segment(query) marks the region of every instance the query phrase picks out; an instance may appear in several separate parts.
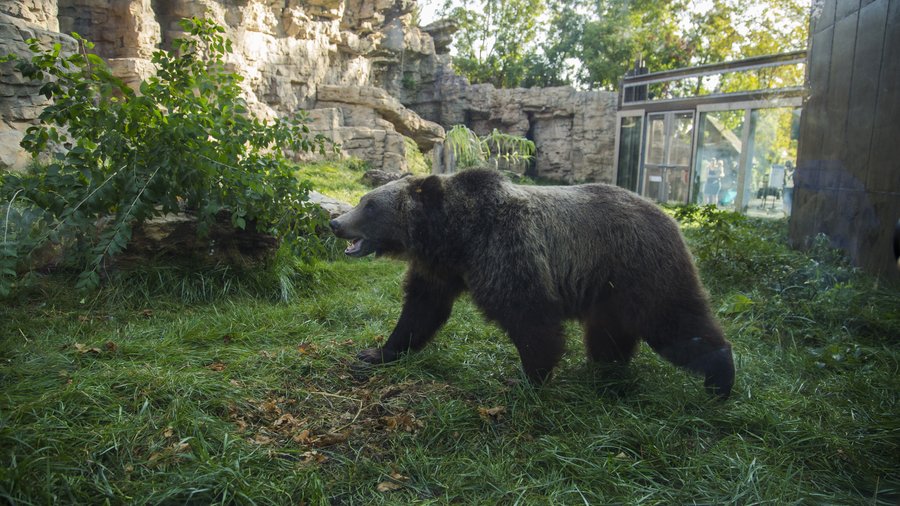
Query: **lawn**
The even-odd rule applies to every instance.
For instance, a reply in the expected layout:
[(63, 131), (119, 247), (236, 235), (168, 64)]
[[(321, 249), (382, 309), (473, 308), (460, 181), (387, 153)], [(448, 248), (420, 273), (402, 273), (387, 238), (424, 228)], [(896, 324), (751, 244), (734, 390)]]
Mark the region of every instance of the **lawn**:
[(74, 296), (70, 279), (60, 275), (39, 278), (0, 307), (0, 501), (16, 504), (80, 503), (401, 504), (602, 504), (769, 503), (896, 504), (900, 495), (900, 350), (900, 292), (858, 272), (822, 245), (802, 254), (784, 247), (784, 223), (730, 223), (729, 241), (718, 241), (700, 224), (685, 225), (718, 314), (734, 347), (738, 378), (730, 401), (709, 400), (699, 379), (676, 369), (643, 346), (630, 369), (606, 370), (586, 364), (577, 324), (569, 327), (569, 349), (551, 382), (538, 389), (523, 382), (514, 348), (498, 328), (484, 322), (472, 303), (463, 297), (431, 347), (363, 376), (354, 366), (355, 352), (384, 340), (400, 312), (403, 264), (379, 259), (325, 261), (301, 268), (291, 278), (293, 296), (283, 303), (268, 291), (266, 277), (218, 268), (189, 273), (157, 266), (112, 279), (97, 295)]

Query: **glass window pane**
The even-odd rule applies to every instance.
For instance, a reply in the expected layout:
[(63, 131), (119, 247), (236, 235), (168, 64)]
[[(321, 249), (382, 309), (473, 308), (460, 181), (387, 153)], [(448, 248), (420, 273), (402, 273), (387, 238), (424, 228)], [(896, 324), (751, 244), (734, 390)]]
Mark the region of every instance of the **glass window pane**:
[(641, 142), (641, 127), (643, 118), (639, 116), (621, 117), (618, 164), (617, 185), (633, 191), (637, 191)]
[(674, 115), (674, 122), (671, 141), (669, 159), (669, 165), (674, 165), (688, 167), (690, 163), (691, 149), (693, 130), (693, 113), (678, 113)]
[(749, 144), (748, 169), (745, 174), (744, 211), (749, 215), (759, 217), (780, 218), (790, 214), (790, 197), (785, 198), (787, 189), (793, 190), (793, 171), (796, 163), (797, 147), (797, 139), (792, 130), (797, 112), (796, 108), (753, 109), (751, 124), (751, 140)]
[(705, 112), (700, 114), (697, 157), (694, 174), (694, 202), (700, 204), (712, 204), (734, 210), (737, 194), (738, 168), (743, 147), (741, 139), (744, 123), (745, 109), (725, 111)]
[(656, 165), (665, 164), (665, 118), (661, 115), (650, 115), (648, 121), (648, 142), (646, 163)]

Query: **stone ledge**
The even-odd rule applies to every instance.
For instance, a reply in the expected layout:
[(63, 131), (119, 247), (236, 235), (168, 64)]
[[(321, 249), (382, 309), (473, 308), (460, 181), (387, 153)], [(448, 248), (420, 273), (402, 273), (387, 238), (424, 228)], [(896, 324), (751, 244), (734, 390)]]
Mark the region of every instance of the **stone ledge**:
[(417, 114), (404, 106), (395, 98), (390, 95), (383, 89), (371, 86), (342, 86), (326, 85), (317, 87), (317, 101), (340, 104), (345, 104), (370, 108), (392, 124), (398, 132), (414, 140), (422, 152), (429, 152), (435, 144), (443, 141), (445, 134), (443, 127), (437, 124), (422, 118)]

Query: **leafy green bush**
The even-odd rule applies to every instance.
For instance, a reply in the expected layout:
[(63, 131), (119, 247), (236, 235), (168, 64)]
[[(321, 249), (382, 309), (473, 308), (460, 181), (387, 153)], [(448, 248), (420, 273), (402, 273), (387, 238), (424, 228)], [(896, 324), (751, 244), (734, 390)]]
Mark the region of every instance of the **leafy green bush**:
[(218, 214), (229, 212), (233, 226), (272, 234), (289, 244), (301, 257), (310, 257), (320, 248), (313, 232), (323, 219), (318, 208), (308, 202), (309, 183), (298, 182), (286, 157), (291, 152), (325, 151), (330, 140), (309, 134), (305, 115), (267, 123), (252, 116), (241, 96), (241, 76), (227, 70), (224, 57), (233, 50), (223, 28), (206, 19), (182, 20), (181, 25), (188, 37), (172, 41), (173, 51), (156, 51), (152, 58), (157, 73), (143, 82), (137, 94), (112, 74), (101, 58), (84, 50), (93, 46), (75, 34), (82, 51), (63, 56), (59, 43), (46, 50), (34, 39), (28, 41), (33, 57), (8, 56), (25, 78), (44, 82), (40, 92), (52, 101), (40, 114), (40, 124), (29, 128), (21, 145), (34, 156), (45, 155), (46, 165), (27, 174), (4, 174), (0, 180), (0, 201), (5, 201), (0, 252), (0, 294), (9, 292), (16, 279), (16, 273), (45, 243), (61, 243), (71, 250), (66, 256), (81, 272), (76, 287), (87, 290), (99, 285), (101, 268), (107, 260), (128, 247), (133, 227), (154, 216), (187, 210), (197, 217), (199, 234), (206, 233)]
[(719, 209), (714, 205), (700, 206), (693, 204), (674, 207), (674, 216), (681, 223), (702, 271), (726, 285), (743, 284), (754, 284), (762, 277), (774, 275), (776, 270), (784, 267), (784, 257), (790, 253), (786, 246), (786, 238), (781, 236), (773, 237), (776, 233), (763, 233), (763, 229), (780, 226), (771, 222), (751, 220), (741, 214), (730, 211)]

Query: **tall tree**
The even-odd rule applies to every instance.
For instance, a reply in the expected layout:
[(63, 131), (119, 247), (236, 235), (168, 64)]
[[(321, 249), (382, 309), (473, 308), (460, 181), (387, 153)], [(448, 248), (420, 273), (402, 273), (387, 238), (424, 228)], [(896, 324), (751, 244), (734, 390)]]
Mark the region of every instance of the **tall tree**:
[(701, 6), (691, 0), (555, 0), (549, 4), (549, 24), (542, 51), (557, 73), (550, 79), (564, 77), (565, 69), (558, 65), (561, 58), (578, 61), (577, 72), (570, 75), (572, 84), (594, 88), (613, 89), (638, 57), (651, 71), (655, 71), (781, 52), (806, 47), (808, 2), (801, 0), (708, 0)]
[[(612, 89), (639, 57), (651, 71), (656, 71), (800, 49), (806, 46), (809, 0), (444, 0), (443, 15), (455, 19), (461, 26), (454, 43), (456, 69), (475, 83), (492, 83), (497, 87), (573, 85), (589, 88)], [(729, 76), (714, 84), (722, 89), (793, 80), (800, 76), (793, 71), (745, 76)], [(698, 90), (704, 83), (695, 84)]]
[(446, 0), (442, 11), (444, 15), (456, 21), (460, 27), (454, 42), (455, 50), (454, 65), (458, 71), (473, 83), (491, 83), (498, 87), (513, 87), (521, 84), (534, 57), (536, 46), (535, 42), (541, 30), (538, 21), (544, 11), (545, 3), (541, 0), (464, 0), (460, 1)]

